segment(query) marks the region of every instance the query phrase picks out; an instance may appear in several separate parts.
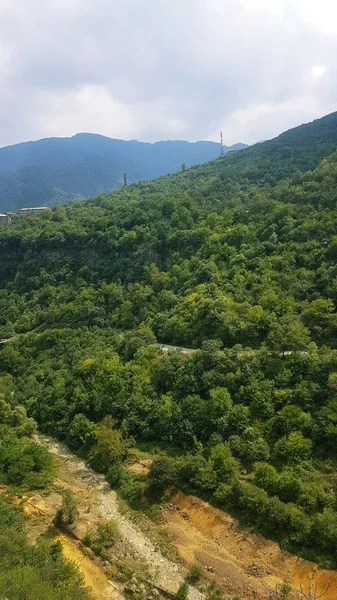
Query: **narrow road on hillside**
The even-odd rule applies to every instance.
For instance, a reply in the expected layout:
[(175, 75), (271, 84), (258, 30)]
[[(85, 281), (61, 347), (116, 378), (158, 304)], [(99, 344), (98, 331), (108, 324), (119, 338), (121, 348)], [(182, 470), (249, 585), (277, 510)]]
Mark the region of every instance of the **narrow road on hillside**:
[[(164, 352), (175, 351), (182, 353), (180, 354), (189, 355), (194, 353), (201, 348), (189, 348), (185, 347), (161, 343), (154, 343), (153, 346), (159, 348)], [(243, 357), (248, 356), (255, 353), (257, 350), (250, 348), (249, 349), (236, 352), (238, 357)], [(284, 357), (289, 356), (296, 352), (293, 350), (286, 350), (286, 351), (278, 353), (280, 357)], [(309, 353), (305, 351), (296, 351), (301, 355), (306, 355)], [(220, 354), (224, 352), (224, 350), (219, 350)], [(230, 347), (225, 349), (230, 350)]]
[[(162, 350), (164, 352), (177, 351), (184, 355), (189, 355), (194, 353), (201, 348), (191, 348), (157, 342), (149, 345)], [(284, 357), (289, 356), (296, 352), (300, 355), (304, 356), (308, 354), (307, 351), (285, 350), (287, 351), (277, 353), (280, 357)], [(256, 352), (256, 349), (249, 348), (236, 353), (239, 358), (246, 357)], [(5, 339), (0, 339), (0, 345), (12, 342), (17, 341), (19, 336)], [(223, 353), (225, 349), (224, 350), (219, 350), (220, 353)], [(225, 348), (228, 350), (231, 348)]]

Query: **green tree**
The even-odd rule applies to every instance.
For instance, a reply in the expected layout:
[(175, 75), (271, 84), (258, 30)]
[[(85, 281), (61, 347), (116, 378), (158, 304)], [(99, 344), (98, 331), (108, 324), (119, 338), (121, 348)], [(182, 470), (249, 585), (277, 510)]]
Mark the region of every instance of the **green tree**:
[(175, 483), (177, 470), (176, 461), (172, 458), (168, 456), (164, 455), (157, 458), (152, 462), (148, 476), (150, 485), (152, 487), (163, 491), (168, 487), (173, 485)]
[(309, 439), (304, 437), (301, 432), (295, 431), (277, 441), (275, 445), (273, 454), (275, 458), (280, 464), (284, 463), (295, 464), (310, 459), (312, 454), (312, 441)]
[(274, 466), (266, 463), (256, 463), (254, 471), (254, 483), (259, 487), (267, 491), (269, 495), (275, 494), (278, 488), (278, 483), (279, 479), (277, 471)]
[(228, 482), (239, 470), (239, 464), (237, 460), (232, 456), (229, 446), (225, 444), (221, 443), (215, 446), (211, 449), (210, 458), (211, 463), (212, 461), (213, 468), (220, 482)]
[(286, 351), (297, 351), (306, 349), (310, 341), (310, 336), (309, 331), (303, 324), (298, 316), (292, 313), (289, 313), (284, 315), (272, 324), (267, 341), (268, 345), (273, 349), (278, 351), (284, 355)]
[(120, 433), (115, 428), (115, 421), (110, 417), (105, 417), (102, 422), (97, 425), (97, 440), (90, 452), (90, 460), (94, 467), (99, 471), (106, 471), (116, 462), (121, 460), (123, 453), (123, 446)]
[(78, 449), (82, 447), (82, 445), (86, 449), (90, 448), (97, 440), (97, 430), (95, 424), (88, 419), (85, 415), (79, 413), (75, 415), (75, 416), (69, 428), (68, 433), (68, 442), (73, 448)]

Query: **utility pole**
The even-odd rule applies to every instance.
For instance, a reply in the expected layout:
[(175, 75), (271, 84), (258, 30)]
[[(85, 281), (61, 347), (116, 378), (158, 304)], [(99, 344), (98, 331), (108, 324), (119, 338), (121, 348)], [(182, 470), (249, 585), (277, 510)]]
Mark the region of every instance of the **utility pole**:
[(221, 145), (220, 154), (221, 158), (224, 154), (223, 139), (223, 133), (221, 130), (220, 135), (220, 141)]
[(128, 174), (124, 173), (124, 187), (128, 186), (127, 185), (127, 175)]

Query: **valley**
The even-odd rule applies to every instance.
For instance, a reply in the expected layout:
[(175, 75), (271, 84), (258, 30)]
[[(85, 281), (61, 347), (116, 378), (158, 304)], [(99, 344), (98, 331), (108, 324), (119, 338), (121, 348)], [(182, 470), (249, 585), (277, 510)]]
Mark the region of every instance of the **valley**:
[(337, 1), (331, 0), (55, 0), (0, 0), (0, 600), (337, 600), (337, 66)]
[[(36, 438), (38, 443), (47, 448), (51, 455), (57, 458), (57, 477), (55, 481), (55, 489), (61, 491), (66, 489), (72, 492), (77, 502), (79, 514), (74, 524), (71, 528), (71, 534), (76, 540), (83, 541), (87, 532), (95, 529), (102, 522), (106, 522), (113, 518), (118, 524), (121, 540), (116, 550), (117, 558), (121, 561), (128, 558), (138, 573), (137, 577), (169, 596), (174, 596), (187, 573), (183, 565), (178, 565), (161, 553), (157, 542), (153, 540), (134, 523), (127, 513), (121, 512), (115, 492), (111, 490), (104, 476), (98, 474), (88, 467), (84, 461), (79, 459), (64, 446), (55, 440), (40, 435)], [(55, 491), (52, 495), (38, 501), (31, 499), (29, 504), (34, 506), (37, 512), (47, 514), (48, 506), (53, 518), (62, 501), (62, 496), (55, 497)], [(74, 550), (74, 540), (61, 536), (61, 541), (65, 549), (65, 557), (70, 558), (74, 554), (73, 559), (82, 571), (79, 548)], [(189, 595), (190, 600), (201, 600), (205, 596), (190, 586)], [(122, 590), (121, 586), (110, 584), (112, 588), (107, 597), (119, 598), (118, 589)], [(100, 568), (96, 584), (101, 587), (101, 582), (104, 578)], [(87, 582), (91, 576), (91, 587), (95, 581), (94, 576), (87, 574)], [(98, 572), (97, 565), (93, 564), (92, 570)]]
[[(337, 389), (337, 112), (271, 140), (159, 179), (125, 186), (116, 192), (19, 218), (14, 215), (10, 226), (0, 227), (0, 482), (8, 492), (0, 507), (0, 532), (12, 562), (1, 563), (6, 579), (0, 579), (3, 594), (15, 576), (19, 544), (25, 548), (21, 577), (26, 570), (29, 587), (40, 586), (42, 600), (86, 600), (87, 592), (62, 555), (73, 556), (92, 588), (97, 578), (96, 595), (124, 595), (140, 600), (162, 594), (185, 600), (184, 579), (194, 577), (189, 593), (191, 600), (252, 599), (286, 598), (284, 583), (291, 585), (294, 600), (335, 599), (337, 556), (337, 485), (336, 481)], [(10, 495), (30, 498), (26, 511), (34, 513), (21, 525), (22, 514), (9, 503)], [(55, 517), (57, 529), (49, 539), (47, 531)], [(42, 511), (48, 524), (44, 532), (39, 530)], [(317, 591), (304, 591), (307, 582)]]

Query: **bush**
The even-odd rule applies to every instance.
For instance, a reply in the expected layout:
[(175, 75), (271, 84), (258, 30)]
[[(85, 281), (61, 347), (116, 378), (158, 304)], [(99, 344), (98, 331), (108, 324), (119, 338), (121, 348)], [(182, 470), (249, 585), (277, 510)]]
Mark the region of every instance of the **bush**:
[(90, 461), (95, 469), (100, 472), (107, 472), (114, 463), (120, 461), (123, 455), (123, 446), (120, 433), (114, 428), (115, 422), (111, 417), (105, 417), (102, 422), (97, 425), (96, 434), (97, 432), (97, 441), (93, 446), (90, 455)]
[(149, 508), (146, 511), (147, 516), (154, 522), (156, 523), (160, 523), (162, 519), (162, 509), (160, 505), (156, 504), (151, 504)]
[(57, 512), (54, 519), (54, 523), (57, 528), (62, 529), (66, 529), (74, 523), (78, 515), (77, 503), (72, 492), (70, 490), (66, 490), (63, 495), (63, 499), (62, 506)]
[(278, 483), (278, 475), (276, 469), (272, 465), (265, 463), (258, 463), (255, 465), (254, 478), (254, 484), (268, 492), (270, 494), (274, 494), (276, 491)]
[(215, 500), (222, 504), (225, 504), (229, 502), (232, 496), (232, 487), (230, 484), (226, 484), (222, 483), (218, 487), (215, 492), (214, 495)]
[(84, 540), (84, 544), (88, 546), (98, 555), (105, 555), (107, 550), (114, 546), (120, 535), (118, 523), (113, 518), (107, 522), (99, 525), (95, 533), (89, 532), (85, 535)]
[(177, 482), (180, 487), (189, 493), (208, 492), (213, 492), (217, 486), (217, 475), (210, 460), (208, 461), (200, 454), (183, 457), (177, 461)]
[(194, 584), (198, 582), (201, 578), (202, 570), (201, 566), (197, 563), (196, 563), (191, 566), (190, 571), (188, 575), (187, 580), (190, 584)]
[(211, 463), (219, 481), (225, 483), (231, 480), (235, 474), (239, 471), (240, 466), (238, 461), (232, 456), (231, 451), (228, 445), (223, 443), (219, 443), (211, 451), (210, 455), (210, 459)]
[(121, 462), (120, 461), (116, 461), (110, 468), (107, 474), (107, 479), (109, 483), (109, 484), (113, 489), (117, 489), (120, 487), (123, 476), (123, 466)]
[(97, 436), (96, 425), (92, 422), (83, 414), (79, 413), (80, 414), (76, 414), (69, 428), (67, 439), (70, 446), (76, 450), (80, 449), (81, 447), (90, 448), (97, 440)]
[(281, 500), (285, 502), (297, 502), (299, 495), (301, 491), (301, 481), (294, 472), (289, 469), (286, 469), (280, 473), (277, 486), (277, 493)]
[(164, 455), (155, 459), (151, 465), (148, 477), (149, 482), (150, 486), (161, 491), (173, 485), (176, 481), (177, 469), (176, 461), (172, 458), (168, 456)]
[(97, 529), (97, 537), (99, 542), (106, 548), (113, 546), (120, 536), (118, 522), (111, 518), (108, 522), (99, 525)]
[(132, 509), (137, 509), (141, 506), (143, 498), (144, 488), (144, 483), (142, 483), (133, 478), (131, 474), (125, 471), (124, 472), (121, 481), (119, 489), (120, 496), (129, 504)]
[(187, 600), (188, 593), (189, 587), (187, 582), (186, 581), (182, 583), (179, 588), (175, 595), (173, 600)]
[(40, 447), (31, 440), (27, 438), (18, 438), (14, 430), (9, 430), (0, 441), (0, 480), (10, 485), (23, 486), (30, 488), (39, 487), (43, 487), (50, 479), (52, 468), (52, 460), (47, 450)]
[(312, 450), (312, 441), (309, 439), (304, 437), (301, 432), (295, 431), (277, 441), (274, 448), (274, 459), (280, 464), (296, 464), (311, 458)]

